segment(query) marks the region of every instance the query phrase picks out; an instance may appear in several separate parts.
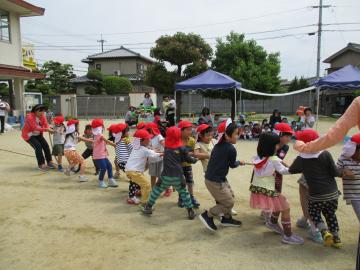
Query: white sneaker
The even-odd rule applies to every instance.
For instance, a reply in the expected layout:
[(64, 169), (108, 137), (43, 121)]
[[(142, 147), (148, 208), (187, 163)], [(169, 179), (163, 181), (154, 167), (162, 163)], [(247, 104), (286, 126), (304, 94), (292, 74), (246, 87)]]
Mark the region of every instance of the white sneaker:
[(139, 205), (141, 201), (136, 197), (135, 196), (127, 199), (127, 203), (130, 204)]
[(98, 184), (99, 188), (107, 188), (108, 187), (104, 181), (99, 181), (99, 186)]
[(118, 187), (118, 184), (115, 179), (111, 178), (110, 177), (108, 186), (111, 187)]
[(80, 175), (79, 178), (79, 182), (87, 182), (89, 179), (85, 176), (84, 175)]

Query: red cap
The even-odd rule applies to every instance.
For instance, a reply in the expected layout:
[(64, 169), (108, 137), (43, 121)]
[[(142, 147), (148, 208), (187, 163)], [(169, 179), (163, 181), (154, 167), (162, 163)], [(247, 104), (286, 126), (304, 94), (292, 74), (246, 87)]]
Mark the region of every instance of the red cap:
[(158, 128), (157, 124), (156, 124), (153, 122), (150, 122), (146, 123), (146, 128), (150, 130), (151, 130), (151, 132), (155, 135), (159, 135), (160, 133), (159, 129)]
[(226, 129), (226, 120), (222, 122), (218, 125), (217, 129), (218, 133), (225, 133)]
[(72, 125), (80, 123), (79, 122), (79, 120), (75, 119), (71, 119), (67, 122), (67, 126), (71, 126)]
[(54, 124), (58, 125), (63, 124), (63, 123), (65, 120), (63, 116), (57, 116), (53, 118), (53, 120)]
[(294, 134), (294, 132), (290, 126), (291, 125), (289, 125), (285, 123), (279, 123), (275, 125), (275, 130), (276, 130), (282, 133), (287, 133)]
[(108, 129), (111, 133), (116, 134), (122, 132), (125, 128), (126, 130), (127, 124), (121, 123), (119, 124), (114, 124), (110, 125), (110, 127)]
[(305, 143), (307, 143), (315, 140), (319, 138), (318, 132), (312, 129), (309, 129), (305, 130), (296, 132), (296, 140), (303, 141)]
[(136, 129), (139, 129), (137, 130), (142, 129), (146, 127), (146, 124), (143, 122), (139, 122), (136, 126)]
[(93, 119), (91, 124), (92, 128), (95, 128), (100, 127), (104, 125), (104, 123), (103, 119)]
[(165, 147), (173, 149), (183, 146), (183, 143), (181, 137), (181, 129), (175, 126), (171, 126), (173, 127), (168, 128), (166, 132)]
[(153, 137), (149, 132), (144, 129), (140, 129), (136, 131), (133, 136), (137, 138), (144, 139), (151, 139)]
[(209, 128), (211, 126), (207, 124), (202, 124), (200, 125), (199, 125), (196, 131), (198, 133), (200, 133), (205, 130)]
[(357, 134), (356, 134), (351, 137), (351, 141), (357, 144), (360, 144), (360, 133), (359, 133)]
[(184, 120), (180, 121), (178, 124), (178, 128), (180, 128), (180, 129), (192, 127), (193, 125), (191, 122)]

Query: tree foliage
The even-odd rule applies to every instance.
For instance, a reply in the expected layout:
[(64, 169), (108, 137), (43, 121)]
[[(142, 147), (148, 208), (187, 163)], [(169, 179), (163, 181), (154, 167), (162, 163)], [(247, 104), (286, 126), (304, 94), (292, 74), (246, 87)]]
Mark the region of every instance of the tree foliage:
[(105, 76), (103, 80), (103, 86), (107, 94), (109, 95), (128, 94), (132, 89), (132, 85), (128, 78), (123, 77), (111, 76)]
[(145, 74), (145, 84), (154, 87), (157, 91), (158, 92), (162, 94), (173, 94), (176, 75), (175, 72), (168, 72), (164, 64), (165, 63), (158, 62), (149, 67), (148, 68)]
[(302, 76), (299, 80), (296, 76), (291, 82), (288, 87), (288, 92), (291, 92), (302, 89), (309, 87), (309, 84), (307, 80), (303, 77)]

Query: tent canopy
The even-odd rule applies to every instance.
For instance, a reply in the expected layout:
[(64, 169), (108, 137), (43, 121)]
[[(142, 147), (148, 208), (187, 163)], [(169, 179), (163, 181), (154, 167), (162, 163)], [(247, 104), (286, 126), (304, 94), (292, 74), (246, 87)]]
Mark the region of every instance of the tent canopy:
[(336, 88), (360, 88), (360, 69), (352, 65), (348, 65), (322, 78), (318, 81), (314, 84), (319, 87)]
[(221, 90), (232, 89), (236, 88), (240, 90), (241, 84), (230, 77), (224, 74), (217, 72), (213, 70), (208, 70), (194, 77), (176, 84), (175, 88), (177, 92), (178, 91), (199, 90), (205, 91), (206, 90)]

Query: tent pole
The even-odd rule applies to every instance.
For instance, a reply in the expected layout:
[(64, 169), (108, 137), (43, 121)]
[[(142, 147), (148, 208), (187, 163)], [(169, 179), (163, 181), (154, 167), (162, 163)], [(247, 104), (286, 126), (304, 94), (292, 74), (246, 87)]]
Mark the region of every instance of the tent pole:
[(240, 88), (240, 113), (241, 115), (243, 111), (242, 100), (242, 92)]
[(175, 113), (174, 111), (175, 115), (175, 123), (177, 123), (176, 114), (177, 116), (177, 107), (176, 92), (177, 92), (175, 88), (174, 97), (176, 106), (175, 104)]
[(316, 98), (317, 102), (316, 113), (317, 114), (316, 119), (316, 130), (318, 130), (319, 115), (320, 99), (320, 88), (318, 85), (316, 88)]
[(237, 108), (235, 107), (237, 107), (236, 96), (236, 86), (234, 89), (234, 95), (235, 99), (234, 102), (235, 102), (234, 106), (235, 104), (234, 109), (234, 121), (236, 121)]

